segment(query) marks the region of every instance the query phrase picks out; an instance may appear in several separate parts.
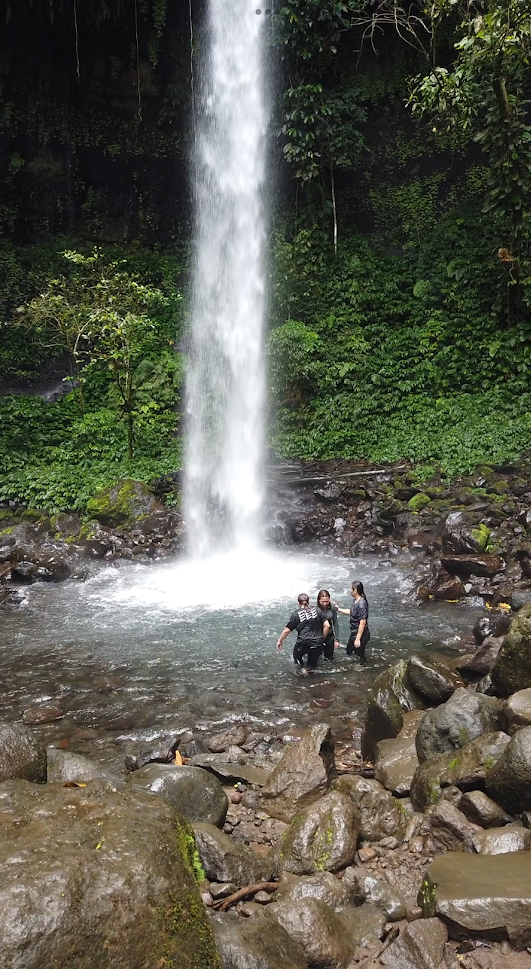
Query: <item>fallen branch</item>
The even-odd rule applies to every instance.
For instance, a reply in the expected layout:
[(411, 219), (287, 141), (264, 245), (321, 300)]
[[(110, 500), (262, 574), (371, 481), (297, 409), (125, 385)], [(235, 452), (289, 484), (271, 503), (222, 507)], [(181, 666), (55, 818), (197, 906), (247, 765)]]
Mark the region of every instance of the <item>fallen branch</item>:
[(254, 895), (261, 890), (270, 892), (276, 890), (278, 886), (278, 882), (262, 882), (247, 886), (239, 890), (226, 898), (217, 900), (213, 903), (212, 908), (220, 911), (224, 911), (243, 898), (249, 895)]
[(361, 476), (373, 476), (381, 474), (391, 474), (397, 471), (403, 470), (409, 467), (408, 465), (400, 465), (392, 468), (353, 472), (332, 474), (326, 476), (314, 477), (282, 478), (282, 484), (296, 485), (301, 484), (313, 484)]
[(10, 563), (2, 569), (0, 569), (0, 580), (11, 571), (11, 563)]

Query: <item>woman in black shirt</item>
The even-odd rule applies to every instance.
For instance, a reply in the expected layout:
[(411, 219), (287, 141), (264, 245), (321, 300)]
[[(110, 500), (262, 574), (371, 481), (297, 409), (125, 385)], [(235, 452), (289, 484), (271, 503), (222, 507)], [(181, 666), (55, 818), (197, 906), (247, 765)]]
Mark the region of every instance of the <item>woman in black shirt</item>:
[(370, 633), (368, 625), (369, 615), (369, 609), (368, 602), (365, 595), (362, 583), (358, 581), (353, 581), (351, 589), (351, 594), (354, 600), (350, 610), (337, 607), (339, 613), (350, 616), (350, 634), (346, 651), (349, 656), (354, 655), (358, 660), (363, 661), (365, 657), (365, 650), (370, 638)]
[(330, 629), (323, 643), (323, 654), (327, 660), (333, 661), (334, 655), (334, 649), (339, 646), (338, 608), (330, 602), (330, 593), (325, 589), (318, 591), (317, 600), (317, 606), (323, 613), (330, 625)]

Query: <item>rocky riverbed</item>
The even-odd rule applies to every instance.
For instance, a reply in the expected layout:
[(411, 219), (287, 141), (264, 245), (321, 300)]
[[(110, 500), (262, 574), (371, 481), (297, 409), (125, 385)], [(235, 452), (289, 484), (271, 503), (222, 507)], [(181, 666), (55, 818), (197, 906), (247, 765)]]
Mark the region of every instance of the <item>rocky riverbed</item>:
[(3, 830), (1, 908), (8, 914), (0, 926), (4, 966), (31, 969), (54, 964), (61, 967), (151, 969), (164, 964), (196, 969), (377, 969), (530, 969), (531, 937), (531, 605), (527, 605), (508, 624), (506, 615), (497, 612), (477, 622), (468, 652), (445, 660), (412, 655), (380, 673), (370, 690), (362, 735), (338, 743), (319, 711), (287, 744), (282, 736), (263, 735), (242, 717), (223, 732), (192, 731), (162, 738), (151, 746), (128, 749), (122, 771), (105, 770), (88, 758), (42, 744), (38, 734), (20, 723), (0, 726), (0, 822)]

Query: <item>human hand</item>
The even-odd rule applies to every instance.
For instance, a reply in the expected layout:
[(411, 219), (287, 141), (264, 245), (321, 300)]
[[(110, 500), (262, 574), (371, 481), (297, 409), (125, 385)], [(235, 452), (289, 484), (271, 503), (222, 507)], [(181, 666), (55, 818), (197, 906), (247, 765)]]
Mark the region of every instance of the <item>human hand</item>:
[(280, 651), (282, 648), (282, 640), (279, 639), (277, 642), (276, 648)]
[(336, 640), (334, 643), (334, 648), (336, 649), (340, 647), (340, 645), (341, 645), (339, 640)]

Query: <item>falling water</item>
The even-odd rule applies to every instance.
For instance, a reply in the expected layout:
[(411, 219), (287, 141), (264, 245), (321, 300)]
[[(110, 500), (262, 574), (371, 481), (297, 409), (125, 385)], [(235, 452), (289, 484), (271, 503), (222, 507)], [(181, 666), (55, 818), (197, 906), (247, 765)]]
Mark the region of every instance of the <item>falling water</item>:
[(264, 146), (267, 116), (264, 92), (262, 53), (263, 16), (258, 15), (252, 0), (209, 0), (208, 47), (204, 55), (202, 88), (198, 106), (196, 161), (196, 255), (190, 360), (187, 387), (188, 429), (185, 484), (185, 512), (192, 551), (203, 556), (219, 548), (257, 547), (258, 543), (262, 497), (262, 472), (264, 385), (262, 338), (264, 311), (264, 216), (261, 196), (264, 177)]

